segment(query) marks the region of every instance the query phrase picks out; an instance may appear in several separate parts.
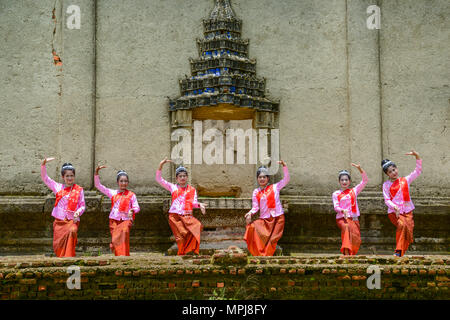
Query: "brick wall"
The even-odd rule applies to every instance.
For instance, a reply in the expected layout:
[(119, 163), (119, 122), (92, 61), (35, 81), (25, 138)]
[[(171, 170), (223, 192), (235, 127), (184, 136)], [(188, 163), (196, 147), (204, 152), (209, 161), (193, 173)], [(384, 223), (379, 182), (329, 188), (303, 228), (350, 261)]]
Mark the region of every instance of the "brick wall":
[[(249, 257), (243, 252), (218, 252), (211, 256), (195, 256), (171, 257), (158, 254), (143, 254), (130, 257), (114, 257), (107, 255), (96, 257), (77, 258), (9, 257), (0, 258), (0, 299), (160, 299), (207, 299), (211, 298), (242, 299), (449, 299), (450, 271), (450, 260), (448, 256), (414, 256), (399, 258), (388, 256), (359, 256), (343, 259), (335, 255), (310, 255), (286, 257)], [(73, 265), (79, 266), (81, 273), (81, 289), (68, 289), (66, 283), (68, 278), (67, 267)], [(369, 265), (375, 265), (380, 268), (381, 289), (368, 289), (366, 283), (371, 274), (366, 273)]]

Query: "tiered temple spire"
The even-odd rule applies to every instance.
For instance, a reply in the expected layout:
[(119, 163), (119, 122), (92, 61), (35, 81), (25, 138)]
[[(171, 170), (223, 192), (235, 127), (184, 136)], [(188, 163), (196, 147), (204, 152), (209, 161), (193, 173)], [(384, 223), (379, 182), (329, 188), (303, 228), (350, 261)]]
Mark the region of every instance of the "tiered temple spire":
[(223, 104), (229, 104), (239, 107), (253, 108), (258, 111), (278, 112), (278, 103), (265, 98), (265, 78), (256, 78), (256, 60), (248, 58), (249, 40), (241, 38), (242, 21), (236, 17), (229, 0), (215, 0), (215, 6), (208, 19), (203, 20), (204, 34), (204, 39), (196, 39), (200, 58), (190, 59), (191, 69), (191, 76), (179, 81), (181, 96), (169, 101), (170, 111), (193, 109), (197, 107), (216, 106)]

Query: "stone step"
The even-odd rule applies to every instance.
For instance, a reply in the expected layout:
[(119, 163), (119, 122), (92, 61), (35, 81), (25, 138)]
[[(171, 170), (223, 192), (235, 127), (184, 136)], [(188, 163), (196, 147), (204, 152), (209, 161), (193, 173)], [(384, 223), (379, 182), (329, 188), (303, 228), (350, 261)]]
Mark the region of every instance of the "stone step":
[[(201, 242), (199, 252), (200, 255), (212, 255), (215, 251), (219, 250), (223, 250), (233, 246), (239, 248), (244, 252), (248, 253), (246, 241), (242, 240), (237, 240), (233, 241), (225, 240), (226, 241)], [(177, 255), (178, 248), (176, 244), (173, 244), (167, 251), (167, 255)], [(280, 256), (283, 254), (283, 250), (278, 244), (274, 256)]]

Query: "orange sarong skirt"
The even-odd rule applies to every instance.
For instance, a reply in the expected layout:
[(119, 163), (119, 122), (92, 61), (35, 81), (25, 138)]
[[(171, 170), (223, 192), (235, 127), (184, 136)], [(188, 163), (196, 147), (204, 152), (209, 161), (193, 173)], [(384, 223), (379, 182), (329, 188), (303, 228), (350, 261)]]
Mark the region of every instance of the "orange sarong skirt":
[(109, 219), (109, 226), (111, 234), (111, 238), (110, 249), (114, 252), (115, 256), (130, 256), (130, 250), (129, 241), (130, 231), (132, 224), (132, 220), (122, 220), (120, 221), (112, 219)]
[(405, 214), (400, 214), (398, 219), (394, 213), (387, 214), (389, 218), (396, 228), (396, 251), (400, 251), (401, 256), (403, 256), (407, 250), (409, 246), (414, 240), (413, 234), (414, 224), (413, 215), (413, 211)]
[(279, 216), (265, 219), (260, 218), (248, 224), (247, 223), (244, 239), (247, 243), (248, 251), (254, 256), (273, 256), (276, 249), (277, 243), (283, 234), (285, 219), (284, 214)]
[(200, 236), (203, 226), (200, 221), (190, 214), (185, 215), (181, 215), (174, 213), (169, 213), (168, 221), (171, 229), (175, 237), (176, 242), (178, 247), (177, 255), (184, 255), (189, 252), (193, 251), (194, 253), (199, 254), (200, 242)]
[(53, 223), (53, 247), (56, 257), (75, 257), (75, 250), (77, 242), (77, 234), (79, 222), (73, 222), (73, 220), (61, 220), (55, 218), (55, 221)]
[(341, 230), (341, 237), (342, 243), (340, 251), (344, 254), (344, 248), (349, 250), (350, 255), (356, 255), (359, 249), (361, 243), (360, 228), (360, 224), (358, 220), (355, 221), (350, 218), (347, 219), (341, 218), (336, 219), (336, 223)]

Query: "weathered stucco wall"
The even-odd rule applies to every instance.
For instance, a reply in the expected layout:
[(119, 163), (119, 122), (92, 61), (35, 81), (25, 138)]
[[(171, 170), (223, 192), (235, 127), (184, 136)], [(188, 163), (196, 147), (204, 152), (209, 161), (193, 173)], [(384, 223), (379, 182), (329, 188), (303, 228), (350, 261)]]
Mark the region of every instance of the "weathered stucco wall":
[[(449, 24), (450, 8), (447, 1), (378, 1), (381, 11), (381, 30), (367, 30), (366, 23), (368, 1), (232, 0), (233, 9), (243, 22), (242, 37), (250, 39), (249, 56), (257, 59), (257, 75), (267, 78), (267, 93), (280, 100), (280, 153), (290, 166), (291, 182), (285, 192), (292, 194), (329, 194), (337, 187), (336, 174), (341, 169), (350, 169), (350, 162), (360, 162), (369, 174), (369, 188), (379, 191), (383, 178), (379, 162), (386, 157), (396, 161), (402, 174), (408, 174), (414, 167), (414, 158), (402, 155), (414, 147), (424, 159), (424, 173), (413, 185), (414, 194), (431, 194), (450, 195), (449, 129), (450, 121), (449, 96)], [(113, 0), (83, 1), (4, 1), (0, 2), (0, 32), (3, 44), (0, 48), (1, 85), (0, 170), (2, 176), (1, 193), (48, 193), (39, 176), (39, 160), (45, 156), (55, 156), (58, 160), (48, 165), (50, 175), (57, 179), (62, 162), (71, 161), (77, 168), (77, 183), (91, 189), (94, 164), (102, 160), (109, 168), (102, 171), (102, 181), (109, 186), (115, 186), (115, 171), (125, 169), (130, 175), (132, 189), (141, 194), (165, 194), (153, 179), (159, 160), (170, 155), (170, 129), (167, 96), (173, 97), (179, 94), (178, 79), (190, 74), (188, 57), (198, 57), (195, 39), (202, 37), (202, 19), (208, 16), (214, 5), (212, 0), (161, 0), (125, 2)], [(81, 28), (72, 30), (66, 28), (66, 7), (75, 3), (81, 7)], [(53, 64), (52, 47), (61, 58), (62, 66)], [(170, 178), (170, 171), (166, 168), (163, 175)], [(352, 171), (355, 180), (359, 180), (359, 173)]]

